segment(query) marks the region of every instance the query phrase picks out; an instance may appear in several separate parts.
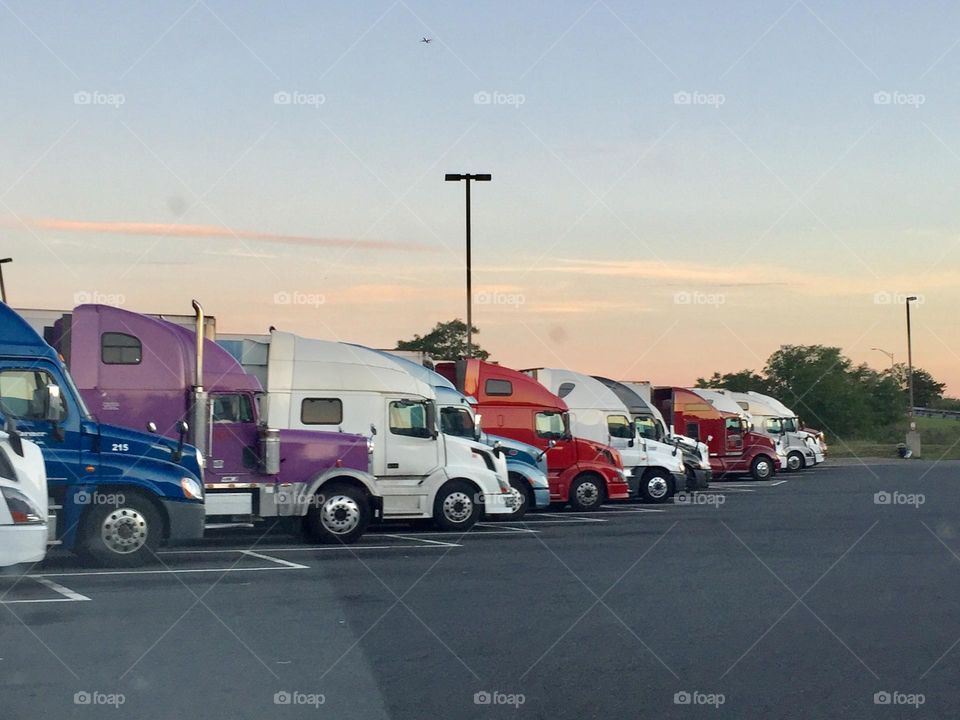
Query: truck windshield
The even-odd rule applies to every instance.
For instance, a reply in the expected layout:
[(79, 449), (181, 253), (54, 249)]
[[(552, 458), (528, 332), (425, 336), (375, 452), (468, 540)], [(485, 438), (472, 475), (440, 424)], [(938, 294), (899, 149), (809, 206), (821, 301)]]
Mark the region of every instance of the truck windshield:
[(560, 440), (568, 437), (568, 419), (566, 413), (552, 412), (542, 412), (536, 414), (536, 433), (539, 437), (550, 440)]
[(652, 440), (659, 440), (659, 429), (658, 425), (653, 418), (641, 417), (635, 417), (634, 422), (640, 436)]
[(441, 430), (444, 434), (473, 439), (475, 436), (475, 425), (473, 417), (466, 408), (456, 407), (445, 407), (441, 409)]
[(418, 402), (406, 400), (389, 402), (389, 417), (390, 433), (397, 435), (425, 438), (432, 437), (432, 433), (427, 424), (428, 415), (426, 402)]
[(784, 431), (789, 432), (797, 432), (798, 425), (796, 418), (783, 418), (782, 423)]
[(783, 424), (780, 418), (768, 418), (766, 421), (766, 429), (767, 433), (774, 434), (780, 434), (783, 428)]

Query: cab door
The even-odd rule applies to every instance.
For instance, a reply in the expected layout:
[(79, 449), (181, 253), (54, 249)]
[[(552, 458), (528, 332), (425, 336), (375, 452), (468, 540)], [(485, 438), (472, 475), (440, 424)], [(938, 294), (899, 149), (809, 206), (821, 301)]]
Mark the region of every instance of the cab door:
[(427, 402), (396, 397), (387, 399), (385, 405), (386, 417), (384, 425), (385, 458), (384, 477), (388, 479), (421, 478), (428, 476), (441, 466), (440, 444), (436, 428), (428, 426), (434, 420), (433, 413), (429, 412)]
[[(61, 389), (61, 408), (54, 419), (47, 402), (47, 386), (60, 385), (51, 373), (41, 368), (27, 368), (8, 367), (0, 369), (0, 409), (4, 422), (9, 418), (13, 419), (18, 431), (41, 447), (45, 461), (49, 487), (60, 499), (64, 488), (82, 480), (85, 474), (80, 467), (83, 444), (80, 410), (71, 398), (64, 397)], [(94, 442), (90, 440), (86, 451), (92, 451)]]
[(744, 433), (744, 428), (739, 418), (726, 418), (724, 423), (725, 437), (725, 446), (726, 454), (731, 455), (739, 455), (743, 453)]
[(253, 399), (248, 393), (213, 393), (210, 397), (212, 408), (212, 424), (209, 471), (212, 476), (209, 482), (234, 483), (242, 483), (253, 482), (258, 468), (258, 431)]

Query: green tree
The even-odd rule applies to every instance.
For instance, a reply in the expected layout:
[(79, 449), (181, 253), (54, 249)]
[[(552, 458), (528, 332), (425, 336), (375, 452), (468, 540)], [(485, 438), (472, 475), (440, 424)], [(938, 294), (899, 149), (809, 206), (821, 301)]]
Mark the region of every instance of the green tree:
[[(417, 335), (411, 340), (401, 340), (397, 342), (397, 350), (419, 351), (423, 352), (435, 359), (458, 359), (467, 356), (467, 324), (458, 318), (451, 321), (438, 323), (430, 332), (423, 336)], [(485, 360), (489, 358), (489, 352), (483, 350), (476, 344), (476, 336), (480, 331), (474, 326), (473, 331), (473, 344), (471, 356), (477, 358)]]
[[(942, 396), (947, 384), (937, 382), (929, 372), (921, 368), (913, 367), (914, 395), (914, 406), (919, 407), (933, 407)], [(909, 399), (909, 375), (907, 363), (897, 363), (888, 371), (898, 384), (905, 397)]]
[(721, 374), (715, 371), (709, 379), (698, 378), (695, 387), (700, 388), (719, 388), (726, 389), (736, 392), (744, 392), (753, 391), (764, 393), (768, 391), (768, 383), (763, 377), (752, 370), (746, 369), (737, 372)]

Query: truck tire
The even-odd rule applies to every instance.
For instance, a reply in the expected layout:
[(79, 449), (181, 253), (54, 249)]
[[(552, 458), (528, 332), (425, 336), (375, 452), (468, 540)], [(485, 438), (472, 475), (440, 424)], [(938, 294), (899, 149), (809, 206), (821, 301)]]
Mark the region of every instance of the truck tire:
[(598, 510), (605, 500), (605, 488), (603, 480), (592, 474), (586, 474), (578, 477), (571, 485), (569, 491), (569, 504), (572, 509), (580, 512)]
[(805, 459), (802, 453), (798, 451), (791, 451), (787, 457), (787, 470), (794, 472), (804, 469), (806, 465)]
[(639, 492), (641, 498), (645, 503), (660, 504), (666, 503), (673, 497), (674, 493), (672, 478), (663, 470), (656, 468), (651, 468), (645, 472), (640, 481)]
[(463, 480), (451, 480), (438, 491), (434, 504), (434, 523), (439, 530), (467, 532), (479, 521), (482, 510), (477, 497), (478, 491), (473, 485)]
[(512, 521), (517, 521), (522, 519), (526, 514), (533, 501), (532, 492), (526, 479), (520, 475), (512, 472), (509, 476), (509, 482), (513, 491), (514, 499), (518, 504), (514, 512), (508, 515), (492, 515), (490, 519), (502, 519)]
[(113, 567), (136, 567), (156, 560), (156, 554), (163, 539), (164, 525), (161, 514), (151, 501), (138, 493), (116, 492), (116, 503), (94, 505), (88, 512), (81, 525), (78, 552), (84, 558), (100, 566)]
[(371, 514), (368, 500), (364, 492), (353, 486), (339, 483), (323, 487), (313, 496), (313, 500), (304, 519), (304, 526), (310, 538), (321, 543), (330, 543), (351, 544), (360, 539), (368, 526)]
[(754, 480), (761, 481), (769, 480), (773, 477), (775, 470), (774, 462), (768, 456), (760, 455), (754, 459), (751, 465), (751, 475)]

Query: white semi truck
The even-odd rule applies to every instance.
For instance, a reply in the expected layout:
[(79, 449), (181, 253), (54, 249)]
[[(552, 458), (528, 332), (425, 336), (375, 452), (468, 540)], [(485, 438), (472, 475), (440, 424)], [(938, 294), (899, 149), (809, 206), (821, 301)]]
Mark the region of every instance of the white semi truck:
[(0, 433), (0, 568), (38, 562), (44, 559), (51, 534), (48, 516), (48, 492), (44, 460), (40, 448), (31, 441), (21, 438), (16, 431)]

